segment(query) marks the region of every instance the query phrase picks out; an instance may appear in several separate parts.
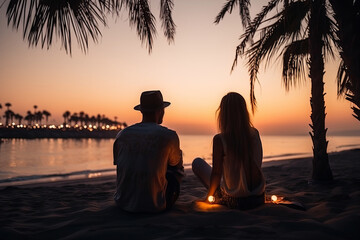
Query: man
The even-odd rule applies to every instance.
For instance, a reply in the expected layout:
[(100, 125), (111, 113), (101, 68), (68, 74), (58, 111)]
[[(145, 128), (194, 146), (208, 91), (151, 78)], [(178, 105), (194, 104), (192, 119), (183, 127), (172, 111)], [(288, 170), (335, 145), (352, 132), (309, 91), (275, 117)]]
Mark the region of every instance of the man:
[(162, 123), (164, 114), (164, 108), (170, 105), (170, 102), (163, 101), (161, 91), (147, 91), (142, 93), (140, 99), (140, 104), (134, 107), (134, 109), (142, 112), (142, 121), (126, 128), (119, 132), (114, 143), (113, 154), (114, 152), (114, 165), (117, 165), (117, 188), (114, 198), (118, 206), (122, 209), (131, 212), (159, 212), (171, 208), (179, 196), (181, 179), (184, 175), (184, 171), (182, 157), (182, 153), (179, 147), (179, 139), (176, 132), (160, 125)]

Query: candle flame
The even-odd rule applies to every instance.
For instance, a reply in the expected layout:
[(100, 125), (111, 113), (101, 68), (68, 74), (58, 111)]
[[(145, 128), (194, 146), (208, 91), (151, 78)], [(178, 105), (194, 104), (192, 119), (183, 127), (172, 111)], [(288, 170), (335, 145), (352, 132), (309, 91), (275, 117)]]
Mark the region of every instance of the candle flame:
[(271, 198), (271, 199), (273, 202), (277, 201), (277, 196), (276, 195), (272, 195)]
[(210, 196), (209, 195), (208, 200), (210, 203), (214, 203), (215, 201), (215, 197), (214, 196)]

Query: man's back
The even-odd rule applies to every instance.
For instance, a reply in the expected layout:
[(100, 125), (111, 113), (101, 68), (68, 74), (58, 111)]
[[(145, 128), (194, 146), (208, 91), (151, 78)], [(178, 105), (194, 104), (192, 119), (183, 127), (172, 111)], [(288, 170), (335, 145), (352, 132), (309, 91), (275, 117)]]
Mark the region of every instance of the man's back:
[(168, 165), (173, 166), (183, 162), (179, 145), (179, 140), (176, 132), (155, 123), (138, 123), (123, 130), (119, 133), (114, 144), (114, 164), (117, 165), (117, 190), (115, 194), (115, 199), (117, 203), (122, 209), (133, 212), (156, 212), (166, 209), (166, 200), (165, 193), (167, 185), (167, 181), (165, 177)]

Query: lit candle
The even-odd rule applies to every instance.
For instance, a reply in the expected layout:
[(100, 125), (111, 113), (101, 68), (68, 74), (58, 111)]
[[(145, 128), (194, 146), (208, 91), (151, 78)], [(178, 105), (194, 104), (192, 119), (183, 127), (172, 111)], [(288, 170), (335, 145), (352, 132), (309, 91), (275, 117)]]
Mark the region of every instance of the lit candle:
[(272, 195), (271, 198), (272, 201), (275, 202), (277, 201), (277, 196), (276, 195)]
[(214, 203), (215, 201), (215, 197), (214, 196), (210, 196), (209, 195), (208, 200), (210, 203)]

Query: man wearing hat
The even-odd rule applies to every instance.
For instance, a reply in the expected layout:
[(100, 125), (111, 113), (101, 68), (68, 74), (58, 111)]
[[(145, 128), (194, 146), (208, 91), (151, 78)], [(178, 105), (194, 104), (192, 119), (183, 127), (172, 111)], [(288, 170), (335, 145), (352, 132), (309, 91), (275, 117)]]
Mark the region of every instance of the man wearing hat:
[(163, 101), (161, 91), (147, 91), (142, 93), (140, 99), (140, 104), (134, 107), (134, 109), (142, 112), (142, 121), (126, 128), (119, 132), (114, 143), (113, 151), (114, 155), (114, 165), (117, 165), (117, 183), (116, 192), (114, 198), (118, 206), (125, 211), (134, 212), (159, 212), (171, 208), (179, 196), (180, 188), (180, 181), (184, 174), (182, 155), (179, 145), (179, 139), (176, 132), (160, 125), (162, 122), (164, 114), (164, 108), (170, 105), (170, 102)]

